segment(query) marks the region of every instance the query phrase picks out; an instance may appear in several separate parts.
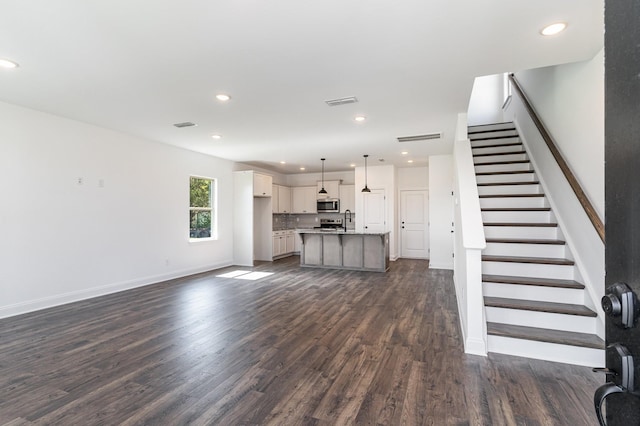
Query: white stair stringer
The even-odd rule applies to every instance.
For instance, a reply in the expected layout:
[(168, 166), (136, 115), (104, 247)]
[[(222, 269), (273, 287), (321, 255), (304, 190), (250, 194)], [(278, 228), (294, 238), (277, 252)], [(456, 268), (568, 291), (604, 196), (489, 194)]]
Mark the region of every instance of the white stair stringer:
[(497, 353), (586, 366), (604, 366), (604, 342), (596, 334), (598, 317), (588, 306), (593, 306), (583, 285), (579, 282), (580, 275), (572, 260), (571, 251), (564, 240), (562, 231), (559, 227), (523, 145), (512, 123), (501, 123), (494, 125), (472, 126), (469, 131), (473, 155), (487, 246), (483, 253), (482, 269), (488, 337), (488, 351)]

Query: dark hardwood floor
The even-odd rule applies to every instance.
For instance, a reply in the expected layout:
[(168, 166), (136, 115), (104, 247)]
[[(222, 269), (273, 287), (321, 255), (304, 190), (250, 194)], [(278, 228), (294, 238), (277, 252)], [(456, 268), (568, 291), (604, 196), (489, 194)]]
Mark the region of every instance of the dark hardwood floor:
[(595, 425), (591, 394), (602, 381), (587, 368), (490, 354), (487, 358), (463, 354), (451, 271), (429, 270), (427, 261), (401, 260), (392, 263), (388, 274), (299, 268), (297, 256), (259, 265), (252, 270), (274, 273), (258, 280), (215, 277), (240, 268), (232, 267), (15, 317), (0, 320), (0, 425), (173, 425), (186, 424), (209, 425), (402, 425)]

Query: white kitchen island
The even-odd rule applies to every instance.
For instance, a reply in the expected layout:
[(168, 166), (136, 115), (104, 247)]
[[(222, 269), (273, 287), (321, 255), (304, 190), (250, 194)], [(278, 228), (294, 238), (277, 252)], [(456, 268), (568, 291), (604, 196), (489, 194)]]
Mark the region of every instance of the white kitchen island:
[(389, 232), (367, 233), (359, 233), (354, 231), (310, 229), (297, 229), (302, 239), (302, 246), (300, 256), (300, 265), (306, 267), (312, 267), (384, 272), (389, 269)]

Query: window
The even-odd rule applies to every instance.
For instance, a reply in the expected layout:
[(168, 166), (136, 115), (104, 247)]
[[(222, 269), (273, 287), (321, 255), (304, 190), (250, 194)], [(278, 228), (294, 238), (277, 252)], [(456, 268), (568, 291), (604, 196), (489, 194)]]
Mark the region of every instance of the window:
[(215, 179), (190, 176), (190, 228), (189, 235), (190, 239), (217, 238), (216, 201), (216, 183)]

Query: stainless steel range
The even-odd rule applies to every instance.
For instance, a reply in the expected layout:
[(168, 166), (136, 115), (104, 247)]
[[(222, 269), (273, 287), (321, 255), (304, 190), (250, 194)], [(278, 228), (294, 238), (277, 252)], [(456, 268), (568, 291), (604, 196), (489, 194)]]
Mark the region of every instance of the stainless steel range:
[(343, 220), (341, 219), (331, 219), (321, 218), (320, 221), (320, 227), (318, 227), (322, 230), (326, 229), (327, 230), (335, 230), (339, 229), (343, 227)]

